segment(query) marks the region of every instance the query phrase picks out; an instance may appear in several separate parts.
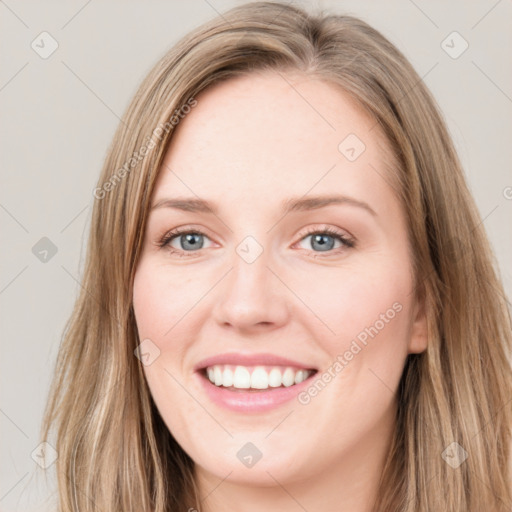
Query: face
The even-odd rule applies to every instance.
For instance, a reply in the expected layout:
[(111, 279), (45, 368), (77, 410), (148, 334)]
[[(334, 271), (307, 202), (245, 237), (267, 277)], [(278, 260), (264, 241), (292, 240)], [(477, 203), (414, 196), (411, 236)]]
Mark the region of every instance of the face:
[(405, 214), (386, 175), (387, 146), (374, 123), (338, 86), (298, 75), (265, 72), (233, 79), (202, 92), (194, 109), (181, 121), (172, 140), (154, 192), (141, 259), (135, 273), (133, 303), (139, 335), (150, 355), (143, 369), (154, 401), (171, 433), (196, 464), (196, 469), (202, 477), (233, 482), (270, 485), (269, 473), (283, 485), (381, 463), (393, 431), (396, 408), (395, 394), (407, 354), (425, 350), (425, 319), (414, 299), (412, 267)]

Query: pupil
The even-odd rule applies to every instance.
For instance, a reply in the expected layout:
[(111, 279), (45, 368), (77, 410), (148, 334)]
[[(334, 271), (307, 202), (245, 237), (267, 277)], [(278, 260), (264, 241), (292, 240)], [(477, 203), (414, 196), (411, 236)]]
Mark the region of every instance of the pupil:
[(324, 235), (318, 234), (314, 236), (313, 240), (313, 244), (318, 243), (320, 248), (324, 250), (328, 250), (333, 248), (332, 247), (333, 241), (330, 245), (326, 240), (328, 238), (333, 238), (329, 235)]
[(184, 235), (185, 241), (185, 245), (189, 243), (191, 248), (195, 248), (200, 245), (195, 238), (196, 237), (200, 236), (200, 235), (196, 233), (192, 233), (190, 234)]

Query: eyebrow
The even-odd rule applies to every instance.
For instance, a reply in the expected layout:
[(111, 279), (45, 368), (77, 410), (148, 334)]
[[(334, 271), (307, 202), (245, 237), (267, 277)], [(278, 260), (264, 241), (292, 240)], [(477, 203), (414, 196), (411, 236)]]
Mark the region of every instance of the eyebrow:
[[(331, 195), (327, 196), (316, 196), (291, 198), (282, 202), (281, 207), (282, 213), (286, 214), (291, 212), (306, 211), (322, 208), (334, 204), (345, 204), (358, 207), (368, 211), (371, 215), (376, 216), (376, 212), (366, 203), (351, 197), (342, 195)], [(214, 204), (202, 199), (182, 197), (175, 198), (165, 198), (152, 205), (151, 210), (163, 208), (172, 208), (184, 211), (191, 212), (205, 213), (214, 215), (218, 215), (218, 207)]]

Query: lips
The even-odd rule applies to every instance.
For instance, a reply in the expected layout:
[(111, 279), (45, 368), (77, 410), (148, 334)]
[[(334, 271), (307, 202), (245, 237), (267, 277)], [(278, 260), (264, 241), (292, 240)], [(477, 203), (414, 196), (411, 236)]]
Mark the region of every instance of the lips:
[(211, 401), (220, 406), (239, 413), (261, 413), (281, 406), (295, 398), (300, 391), (310, 384), (312, 377), (318, 372), (311, 364), (271, 354), (244, 354), (228, 353), (207, 358), (199, 362), (194, 368), (200, 385)]

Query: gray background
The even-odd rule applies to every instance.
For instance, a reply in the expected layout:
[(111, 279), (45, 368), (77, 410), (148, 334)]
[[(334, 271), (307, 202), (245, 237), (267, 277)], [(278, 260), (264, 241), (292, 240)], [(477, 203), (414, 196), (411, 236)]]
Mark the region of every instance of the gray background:
[[(106, 152), (119, 119), (140, 81), (159, 57), (187, 31), (230, 7), (245, 2), (224, 0), (160, 1), (0, 1), (0, 100), (1, 116), (0, 131), (2, 185), (0, 195), (0, 219), (2, 235), (0, 294), (2, 340), (0, 413), (1, 451), (0, 511), (44, 510), (41, 504), (52, 491), (38, 475), (31, 453), (37, 449), (39, 426), (62, 331), (77, 295), (93, 201), (92, 195)], [(378, 29), (405, 53), (438, 101), (455, 142), (484, 223), (494, 249), (508, 296), (512, 296), (512, 238), (510, 234), (512, 215), (512, 139), (512, 48), (512, 4), (509, 0), (455, 1), (320, 1), (296, 2), (361, 17)], [(455, 30), (470, 44), (467, 50), (455, 59), (441, 47), (444, 40)], [(45, 30), (58, 42), (58, 49), (45, 60), (30, 45)], [(55, 255), (48, 254), (44, 263), (33, 253), (34, 246), (45, 236), (58, 248)], [(461, 39), (447, 39), (453, 53), (461, 49)]]

